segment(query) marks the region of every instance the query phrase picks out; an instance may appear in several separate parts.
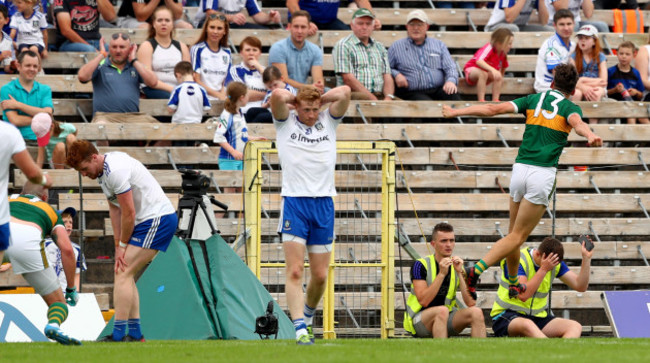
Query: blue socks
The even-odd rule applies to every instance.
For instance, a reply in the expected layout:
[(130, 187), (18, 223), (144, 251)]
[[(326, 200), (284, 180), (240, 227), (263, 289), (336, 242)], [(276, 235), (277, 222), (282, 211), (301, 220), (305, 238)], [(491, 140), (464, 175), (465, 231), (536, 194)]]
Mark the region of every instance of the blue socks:
[(140, 319), (129, 319), (128, 322), (128, 335), (138, 340), (142, 338), (141, 326), (140, 325)]
[(113, 335), (113, 340), (117, 341), (121, 341), (123, 339), (127, 332), (127, 320), (115, 320), (114, 322)]

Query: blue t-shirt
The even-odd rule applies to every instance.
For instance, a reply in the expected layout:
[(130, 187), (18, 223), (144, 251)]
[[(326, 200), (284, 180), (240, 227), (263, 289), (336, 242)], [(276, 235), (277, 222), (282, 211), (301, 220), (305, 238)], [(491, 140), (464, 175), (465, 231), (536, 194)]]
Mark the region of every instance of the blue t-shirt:
[[(595, 59), (588, 63), (583, 58), (582, 73), (578, 76), (580, 77), (599, 78), (599, 74), (598, 65), (602, 62), (606, 61), (606, 56), (601, 52), (599, 55), (599, 59), (596, 63)], [(575, 62), (576, 57), (576, 53), (573, 53), (571, 56)]]
[[(50, 86), (36, 82), (35, 81), (30, 92), (27, 92), (20, 83), (19, 79), (15, 79), (5, 85), (0, 90), (0, 101), (8, 100), (10, 94), (16, 101), (35, 107), (44, 108), (48, 107), (54, 109), (52, 99), (52, 92)], [(30, 125), (18, 127), (22, 135), (25, 140), (37, 140), (36, 136), (32, 130)], [(9, 123), (6, 113), (7, 110), (3, 110), (3, 119)], [(19, 115), (28, 115), (18, 110), (13, 110), (18, 112)]]
[[(614, 88), (618, 83), (622, 83), (626, 90), (633, 88), (639, 91), (643, 92), (645, 88), (639, 72), (633, 66), (629, 72), (624, 72), (619, 69), (617, 64), (609, 68), (608, 69), (608, 83), (607, 88), (610, 89)], [(609, 97), (618, 100), (622, 100), (622, 95), (619, 93), (615, 93), (608, 96)]]
[(268, 64), (277, 63), (286, 64), (289, 78), (300, 83), (306, 83), (313, 66), (323, 66), (323, 55), (321, 49), (313, 43), (306, 41), (301, 49), (297, 49), (289, 37), (273, 44), (269, 52)]
[(317, 24), (329, 23), (337, 19), (338, 11), (340, 3), (340, 0), (299, 0), (298, 4), (301, 10), (307, 11), (311, 17), (311, 21)]
[(112, 65), (109, 59), (106, 58), (101, 61), (99, 65), (92, 75), (93, 95), (93, 113), (98, 111), (103, 112), (114, 112), (118, 113), (135, 112), (139, 112), (140, 84), (144, 82), (131, 62), (127, 62), (122, 70)]

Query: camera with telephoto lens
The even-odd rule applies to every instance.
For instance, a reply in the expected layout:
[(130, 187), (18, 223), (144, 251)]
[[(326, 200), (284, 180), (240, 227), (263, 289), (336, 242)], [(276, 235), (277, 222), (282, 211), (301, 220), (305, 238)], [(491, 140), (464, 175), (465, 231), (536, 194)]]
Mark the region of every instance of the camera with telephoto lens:
[(197, 170), (187, 169), (179, 169), (179, 171), (182, 175), (182, 185), (181, 183), (182, 190), (181, 194), (188, 196), (199, 196), (206, 195), (210, 185), (210, 179)]
[(275, 335), (274, 339), (277, 339), (278, 331), (278, 319), (273, 313), (273, 299), (268, 303), (265, 315), (257, 317), (256, 322), (256, 326), (255, 333), (259, 334), (261, 339), (268, 339), (270, 335)]

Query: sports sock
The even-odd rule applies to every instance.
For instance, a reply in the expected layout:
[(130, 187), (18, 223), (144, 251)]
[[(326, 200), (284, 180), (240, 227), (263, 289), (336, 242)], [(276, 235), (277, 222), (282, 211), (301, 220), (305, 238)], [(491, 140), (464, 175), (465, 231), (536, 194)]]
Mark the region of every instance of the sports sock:
[(128, 321), (126, 320), (115, 320), (114, 323), (113, 336), (113, 340), (117, 341), (121, 341), (124, 337), (125, 336), (127, 331)]
[(66, 303), (56, 302), (49, 306), (47, 314), (48, 324), (53, 325), (59, 326), (66, 320), (68, 313), (68, 308)]
[(128, 322), (128, 335), (136, 339), (141, 339), (142, 335), (140, 323), (140, 319), (129, 319)]
[(510, 276), (506, 279), (508, 279), (509, 285), (515, 286), (519, 285), (519, 283), (518, 276)]
[(313, 324), (313, 316), (316, 310), (316, 308), (309, 307), (306, 303), (304, 306), (303, 314), (304, 316), (304, 321), (307, 326), (309, 326)]
[(294, 327), (296, 331), (296, 338), (298, 338), (303, 335), (307, 335), (308, 333), (306, 329), (307, 329), (305, 322), (303, 318), (293, 320)]
[(482, 259), (474, 265), (475, 272), (477, 276), (480, 276), (486, 269), (487, 271), (488, 266)]

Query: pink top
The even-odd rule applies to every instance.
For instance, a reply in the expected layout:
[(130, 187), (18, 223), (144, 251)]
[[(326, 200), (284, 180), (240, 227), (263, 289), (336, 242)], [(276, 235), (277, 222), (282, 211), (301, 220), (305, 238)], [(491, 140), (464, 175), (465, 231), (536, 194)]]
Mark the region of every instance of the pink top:
[(482, 60), (484, 61), (497, 70), (506, 69), (509, 65), (507, 59), (507, 55), (503, 54), (499, 55), (489, 42), (475, 53), (473, 57), (468, 61), (464, 67), (464, 70), (473, 67), (481, 68), (476, 65), (478, 60)]

